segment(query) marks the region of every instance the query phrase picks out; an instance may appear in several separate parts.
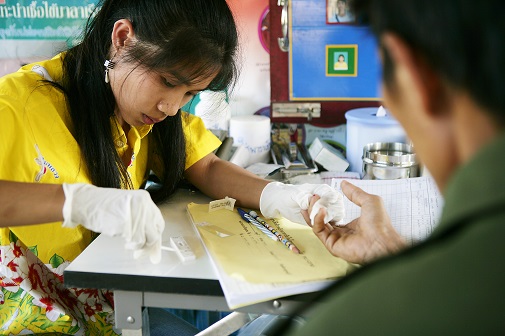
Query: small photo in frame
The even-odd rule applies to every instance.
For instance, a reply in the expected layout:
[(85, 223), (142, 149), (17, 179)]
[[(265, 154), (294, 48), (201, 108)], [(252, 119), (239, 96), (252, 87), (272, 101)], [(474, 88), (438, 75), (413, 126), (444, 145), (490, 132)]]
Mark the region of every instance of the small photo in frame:
[(334, 76), (357, 77), (357, 66), (358, 52), (357, 54), (358, 46), (356, 45), (326, 45), (326, 76)]
[(343, 24), (341, 23), (347, 24), (355, 22), (355, 16), (350, 9), (349, 0), (327, 0), (326, 13), (326, 22), (329, 24)]

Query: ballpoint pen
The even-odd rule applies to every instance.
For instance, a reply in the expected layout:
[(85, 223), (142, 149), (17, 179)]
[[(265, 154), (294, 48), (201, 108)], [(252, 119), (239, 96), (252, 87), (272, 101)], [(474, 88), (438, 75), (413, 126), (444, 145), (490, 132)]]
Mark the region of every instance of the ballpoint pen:
[(273, 240), (277, 241), (279, 240), (277, 236), (263, 225), (247, 212), (241, 208), (237, 208), (237, 210), (243, 219), (252, 224), (265, 234), (270, 238)]
[(249, 214), (251, 216), (258, 222), (276, 236), (279, 240), (282, 243), (295, 253), (299, 254), (301, 253), (299, 249), (289, 240), (286, 238), (279, 232), (273, 227), (260, 217), (259, 217), (255, 211), (250, 211)]

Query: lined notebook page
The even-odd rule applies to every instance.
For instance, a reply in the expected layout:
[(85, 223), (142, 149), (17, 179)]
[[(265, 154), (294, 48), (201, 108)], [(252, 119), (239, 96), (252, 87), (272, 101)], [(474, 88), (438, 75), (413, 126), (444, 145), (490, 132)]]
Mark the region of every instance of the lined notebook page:
[[(414, 244), (427, 238), (431, 233), (439, 221), (443, 205), (443, 198), (438, 189), (432, 177), (427, 176), (423, 177), (393, 180), (350, 180), (350, 182), (359, 187), (368, 193), (378, 195), (382, 197), (387, 211), (391, 219), (393, 225), (399, 233), (402, 236), (413, 245)], [(344, 196), (344, 202), (346, 213), (343, 223), (347, 223), (361, 215), (361, 209)], [(340, 183), (343, 179), (332, 179), (332, 186), (340, 191)]]

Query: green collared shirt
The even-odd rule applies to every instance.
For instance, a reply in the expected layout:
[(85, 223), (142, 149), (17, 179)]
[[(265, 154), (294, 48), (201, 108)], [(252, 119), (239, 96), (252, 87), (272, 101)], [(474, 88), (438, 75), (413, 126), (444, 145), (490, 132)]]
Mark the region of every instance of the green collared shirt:
[(431, 236), (423, 243), (398, 255), (386, 258), (366, 266), (340, 281), (327, 292), (309, 316), (307, 324), (301, 329), (287, 335), (410, 335), (497, 335), (505, 333), (505, 175), (502, 170), (505, 165), (505, 134), (476, 154), (469, 163), (459, 169), (452, 178), (445, 193), (445, 204), (440, 223)]

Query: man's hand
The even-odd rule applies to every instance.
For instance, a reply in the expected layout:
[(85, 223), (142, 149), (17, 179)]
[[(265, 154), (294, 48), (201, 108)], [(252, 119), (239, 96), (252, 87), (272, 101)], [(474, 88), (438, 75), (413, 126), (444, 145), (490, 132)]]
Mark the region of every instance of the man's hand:
[[(363, 264), (385, 255), (395, 253), (404, 248), (406, 244), (402, 237), (398, 234), (391, 224), (390, 218), (386, 212), (381, 197), (366, 193), (361, 189), (344, 180), (341, 184), (342, 191), (349, 200), (361, 207), (361, 216), (344, 226), (338, 226), (332, 223), (324, 223), (325, 212), (322, 208), (314, 218), (313, 231), (333, 255), (354, 263)], [(309, 214), (319, 197), (313, 196), (310, 201), (308, 212)], [(306, 212), (303, 216), (307, 216)]]

